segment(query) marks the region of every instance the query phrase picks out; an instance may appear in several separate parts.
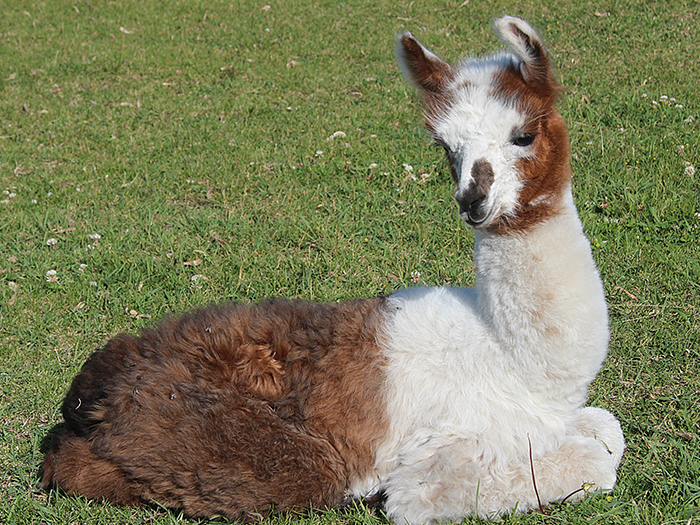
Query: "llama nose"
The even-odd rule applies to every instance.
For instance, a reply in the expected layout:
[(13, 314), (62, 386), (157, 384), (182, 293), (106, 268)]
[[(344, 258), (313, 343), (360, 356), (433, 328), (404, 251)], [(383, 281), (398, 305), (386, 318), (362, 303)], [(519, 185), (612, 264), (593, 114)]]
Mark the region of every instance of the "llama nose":
[(485, 220), (487, 213), (485, 204), (487, 196), (476, 188), (464, 192), (458, 193), (455, 198), (459, 206), (460, 216), (469, 223), (476, 226)]
[(458, 192), (455, 196), (460, 208), (460, 215), (469, 223), (473, 225), (481, 224), (486, 218), (488, 214), (487, 199), (488, 192), (494, 180), (494, 174), (493, 169), (490, 163), (483, 158), (474, 162), (471, 171), (471, 181), (466, 189)]

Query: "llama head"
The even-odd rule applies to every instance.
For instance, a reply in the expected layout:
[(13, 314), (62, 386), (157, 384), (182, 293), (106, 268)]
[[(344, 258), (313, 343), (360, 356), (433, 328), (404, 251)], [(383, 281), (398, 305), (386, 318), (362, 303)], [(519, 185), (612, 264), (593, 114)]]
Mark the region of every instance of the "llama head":
[(467, 59), (453, 67), (423, 46), (409, 32), (398, 35), (397, 58), (404, 75), (422, 93), (426, 108), (426, 124), (436, 143), (445, 150), (457, 188), (455, 195), (463, 219), (472, 227), (504, 233), (521, 231), (549, 217), (558, 210), (570, 181), (568, 136), (564, 122), (553, 106), (560, 88), (554, 78), (544, 46), (535, 31), (522, 19), (507, 16), (495, 21), (495, 32), (509, 47), (509, 51), (482, 59)]

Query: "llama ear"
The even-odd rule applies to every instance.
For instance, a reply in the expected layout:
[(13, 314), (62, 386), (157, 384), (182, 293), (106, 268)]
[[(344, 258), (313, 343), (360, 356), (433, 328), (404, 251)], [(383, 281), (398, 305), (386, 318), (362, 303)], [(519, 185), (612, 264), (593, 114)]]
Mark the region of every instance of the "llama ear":
[(445, 86), (453, 77), (452, 67), (418, 42), (410, 32), (405, 32), (397, 37), (396, 52), (397, 61), (406, 79), (424, 92), (437, 93), (443, 90)]
[(526, 22), (520, 18), (511, 16), (504, 16), (494, 22), (496, 33), (505, 43), (509, 45), (521, 61), (521, 73), (526, 81), (541, 84), (547, 84), (556, 85), (550, 71), (549, 60), (542, 41), (533, 28)]

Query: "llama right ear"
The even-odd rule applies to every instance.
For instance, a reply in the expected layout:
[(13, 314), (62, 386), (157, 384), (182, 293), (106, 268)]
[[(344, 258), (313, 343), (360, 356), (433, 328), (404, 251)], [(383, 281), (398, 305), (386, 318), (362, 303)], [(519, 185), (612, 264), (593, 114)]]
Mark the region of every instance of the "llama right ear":
[(406, 32), (397, 36), (396, 55), (398, 63), (406, 79), (420, 89), (428, 93), (437, 93), (443, 90), (445, 86), (453, 77), (453, 69), (448, 64), (418, 42), (410, 32)]
[(519, 17), (505, 16), (494, 22), (495, 31), (500, 38), (511, 47), (521, 61), (520, 69), (523, 76), (526, 81), (538, 84), (555, 86), (556, 84), (551, 74), (548, 56), (541, 39), (530, 25)]

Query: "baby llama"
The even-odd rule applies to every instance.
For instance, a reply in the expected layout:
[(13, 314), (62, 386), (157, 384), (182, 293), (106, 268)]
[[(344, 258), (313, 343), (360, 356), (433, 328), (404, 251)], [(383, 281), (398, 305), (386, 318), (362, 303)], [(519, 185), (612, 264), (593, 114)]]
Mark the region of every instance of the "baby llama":
[(497, 35), (510, 47), (507, 52), (450, 66), (405, 32), (397, 38), (397, 55), (402, 71), (424, 98), (427, 128), (446, 153), (454, 180), (460, 216), (475, 230), (476, 289), (413, 288), (385, 297), (326, 304), (287, 300), (213, 306), (162, 322), (139, 337), (120, 334), (90, 356), (73, 382), (61, 406), (65, 421), (44, 461), (42, 486), (121, 504), (159, 504), (199, 518), (220, 515), (233, 519), (252, 519), (268, 511), (335, 507), (350, 498), (374, 498), (396, 523), (417, 524), (531, 510), (553, 502), (581, 498), (589, 488), (612, 489), (625, 444), (620, 424), (608, 411), (584, 406), (588, 388), (606, 356), (609, 335), (604, 291), (572, 198), (567, 129), (554, 104), (559, 90), (542, 43), (535, 31), (520, 18), (504, 17), (494, 22)]

